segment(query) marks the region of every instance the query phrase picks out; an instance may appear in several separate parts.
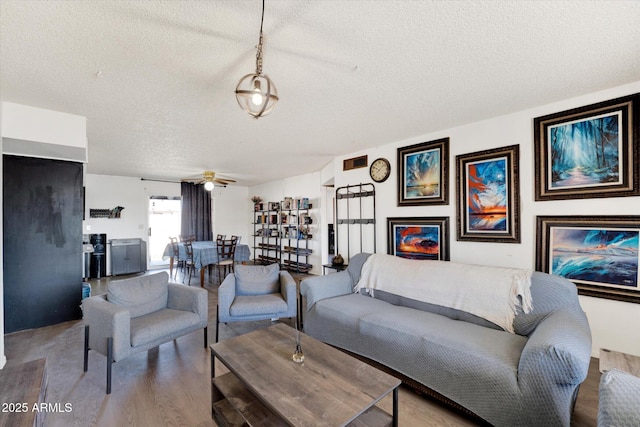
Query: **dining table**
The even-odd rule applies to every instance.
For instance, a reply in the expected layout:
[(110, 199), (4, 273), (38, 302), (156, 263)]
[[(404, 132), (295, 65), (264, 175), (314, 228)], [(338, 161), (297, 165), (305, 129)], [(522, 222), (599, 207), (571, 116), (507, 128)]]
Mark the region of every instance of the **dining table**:
[[(192, 241), (193, 255), (193, 261), (196, 269), (200, 270), (200, 285), (204, 288), (204, 274), (207, 267), (218, 262), (217, 245), (215, 241)], [(244, 264), (248, 262), (250, 258), (250, 249), (248, 245), (244, 244), (237, 244), (235, 250), (234, 261)], [(170, 242), (165, 248), (163, 255), (163, 259), (170, 258), (170, 278), (173, 274), (174, 252)], [(178, 243), (179, 259), (182, 260), (187, 258), (185, 248), (183, 243)]]

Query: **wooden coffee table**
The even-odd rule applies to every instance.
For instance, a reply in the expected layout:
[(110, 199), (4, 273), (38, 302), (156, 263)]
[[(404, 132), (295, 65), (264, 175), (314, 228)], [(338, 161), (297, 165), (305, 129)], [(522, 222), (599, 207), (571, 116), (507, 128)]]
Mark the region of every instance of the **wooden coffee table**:
[[(273, 326), (211, 345), (212, 416), (219, 425), (302, 426), (398, 426), (398, 389), (400, 380), (334, 348), (304, 334), (300, 334), (302, 347), (305, 357), (304, 363), (299, 364), (292, 362), (292, 355), (295, 349), (295, 329), (283, 324), (277, 324)], [(393, 393), (393, 414), (390, 415), (374, 405), (389, 393)], [(216, 378), (214, 363), (215, 357), (231, 371)]]

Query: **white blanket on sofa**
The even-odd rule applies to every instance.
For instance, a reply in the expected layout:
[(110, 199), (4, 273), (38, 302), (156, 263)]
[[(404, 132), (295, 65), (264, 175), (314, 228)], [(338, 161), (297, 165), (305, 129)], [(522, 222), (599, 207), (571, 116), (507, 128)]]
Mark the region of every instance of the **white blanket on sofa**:
[(531, 312), (532, 306), (530, 287), (532, 270), (466, 264), (443, 261), (430, 261), (412, 260), (384, 254), (372, 254), (363, 265), (360, 279), (354, 288), (354, 293), (366, 288), (372, 296), (376, 289), (408, 298), (464, 311), (478, 316), (496, 324), (509, 332), (514, 333), (513, 322), (519, 305), (525, 313)]

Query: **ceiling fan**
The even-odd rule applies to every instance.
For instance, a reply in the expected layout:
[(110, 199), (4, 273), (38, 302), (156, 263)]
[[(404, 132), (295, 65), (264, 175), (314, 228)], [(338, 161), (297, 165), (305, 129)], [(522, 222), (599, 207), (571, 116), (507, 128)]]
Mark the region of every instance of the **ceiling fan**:
[(225, 186), (231, 183), (235, 183), (236, 181), (228, 178), (218, 177), (214, 171), (204, 171), (201, 178), (185, 178), (180, 180), (183, 182), (191, 182), (195, 184), (204, 184), (205, 189), (209, 191), (213, 190), (215, 184), (219, 184)]

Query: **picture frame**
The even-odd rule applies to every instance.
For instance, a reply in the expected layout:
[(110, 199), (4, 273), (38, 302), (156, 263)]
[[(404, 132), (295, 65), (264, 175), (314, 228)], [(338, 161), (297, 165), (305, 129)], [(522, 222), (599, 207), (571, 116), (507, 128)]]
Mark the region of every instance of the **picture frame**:
[(430, 260), (442, 260), (447, 261), (450, 259), (449, 244), (449, 217), (389, 217), (387, 220), (387, 253), (393, 255), (411, 259)]
[(536, 220), (536, 270), (564, 277), (576, 284), (579, 294), (589, 296), (635, 303), (640, 303), (639, 255), (640, 243), (640, 216), (538, 216)]
[(421, 143), (397, 149), (398, 175), (398, 206), (439, 205), (449, 205), (448, 190), (448, 175), (449, 165), (448, 161), (449, 151), (449, 137), (432, 141)]
[(632, 95), (535, 118), (534, 123), (535, 201), (570, 199), (634, 196), (640, 195), (638, 145), (640, 141), (640, 92)]
[(519, 145), (512, 145), (503, 147), (465, 154), (456, 156), (457, 213), (456, 220), (457, 240), (464, 241), (498, 242), (503, 243), (520, 243), (520, 229), (519, 206), (520, 202), (518, 169), (519, 165)]

